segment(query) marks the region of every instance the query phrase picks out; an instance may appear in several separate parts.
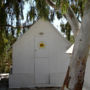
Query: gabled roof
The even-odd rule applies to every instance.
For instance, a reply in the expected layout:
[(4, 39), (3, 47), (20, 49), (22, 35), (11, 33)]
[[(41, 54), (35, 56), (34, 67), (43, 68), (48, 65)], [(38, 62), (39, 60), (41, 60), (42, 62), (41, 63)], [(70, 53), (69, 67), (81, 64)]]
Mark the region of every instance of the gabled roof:
[[(65, 53), (70, 54), (72, 54), (74, 46), (74, 45), (73, 43), (70, 47)], [(90, 49), (89, 51), (89, 56), (90, 54)]]
[[(69, 48), (70, 47), (71, 43), (65, 38), (61, 35), (61, 34), (49, 21), (45, 21), (46, 22), (56, 31), (54, 32), (57, 32), (62, 39), (69, 45), (67, 48)], [(29, 30), (17, 39), (17, 40), (14, 44), (18, 41), (26, 34), (31, 31), (32, 31), (32, 27), (39, 22), (43, 21), (45, 20), (44, 19), (40, 19), (36, 21), (36, 23), (35, 21), (33, 25), (29, 25), (31, 26), (27, 29), (31, 29)]]

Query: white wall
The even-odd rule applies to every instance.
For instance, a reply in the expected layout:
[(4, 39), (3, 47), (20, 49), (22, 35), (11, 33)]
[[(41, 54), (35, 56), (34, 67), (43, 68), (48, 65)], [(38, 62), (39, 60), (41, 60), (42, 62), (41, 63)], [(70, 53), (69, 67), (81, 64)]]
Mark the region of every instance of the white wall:
[[(68, 55), (64, 54), (66, 50), (69, 45), (69, 44), (66, 40), (65, 41), (63, 37), (59, 35), (59, 32), (54, 30), (55, 28), (48, 22), (41, 20), (39, 20), (35, 25), (31, 27), (29, 31), (27, 32), (20, 38), (19, 39), (14, 45), (13, 48), (13, 73), (10, 77), (9, 82), (10, 83), (10, 87), (30, 87), (30, 83), (32, 87), (33, 86), (35, 85), (34, 75), (35, 77), (34, 72), (35, 72), (34, 61), (34, 56), (35, 38), (47, 38), (48, 42), (49, 52), (48, 51), (49, 55), (49, 62), (50, 78), (50, 84), (54, 86), (60, 86), (64, 83), (63, 82), (66, 72), (69, 62), (69, 58)], [(44, 34), (45, 35), (41, 35), (38, 33), (43, 32)], [(29, 82), (29, 86), (28, 84)]]

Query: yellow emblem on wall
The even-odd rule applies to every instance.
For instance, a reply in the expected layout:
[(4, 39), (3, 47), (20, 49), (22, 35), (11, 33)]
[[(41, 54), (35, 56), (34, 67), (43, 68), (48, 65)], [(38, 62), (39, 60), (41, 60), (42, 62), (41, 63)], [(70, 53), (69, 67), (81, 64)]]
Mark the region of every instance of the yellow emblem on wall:
[(46, 45), (42, 42), (40, 42), (40, 48), (44, 48), (45, 46)]

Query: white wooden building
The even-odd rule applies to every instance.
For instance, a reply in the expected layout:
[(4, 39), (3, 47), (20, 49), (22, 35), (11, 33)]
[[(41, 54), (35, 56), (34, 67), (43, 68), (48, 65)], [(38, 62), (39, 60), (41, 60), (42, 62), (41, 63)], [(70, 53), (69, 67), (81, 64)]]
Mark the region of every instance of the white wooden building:
[[(89, 55), (88, 54), (87, 65), (86, 65), (85, 78), (84, 78), (84, 88), (86, 88), (85, 90), (90, 90), (90, 50), (89, 50)], [(74, 44), (66, 51), (66, 53), (72, 55), (72, 52), (73, 52), (73, 47), (74, 47)], [(84, 89), (83, 90), (84, 90)]]
[(45, 21), (42, 19), (40, 19), (22, 36), (17, 40), (13, 46), (13, 61), (12, 70), (12, 74), (10, 74), (9, 81), (9, 87), (11, 88), (15, 88), (32, 87), (58, 87), (62, 86), (67, 69), (69, 62), (69, 57), (65, 52), (70, 45), (70, 43), (64, 38), (62, 36), (59, 31), (54, 28), (52, 24), (47, 21)]

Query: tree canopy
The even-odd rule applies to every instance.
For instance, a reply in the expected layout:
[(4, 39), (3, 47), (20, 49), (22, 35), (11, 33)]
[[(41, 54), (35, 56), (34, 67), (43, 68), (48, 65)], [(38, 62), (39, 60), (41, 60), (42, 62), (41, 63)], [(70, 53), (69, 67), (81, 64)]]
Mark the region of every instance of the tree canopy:
[[(59, 20), (60, 19), (64, 16), (65, 19), (66, 17), (65, 13), (66, 13), (69, 6), (72, 8), (79, 22), (81, 23), (83, 14), (83, 11), (85, 0), (50, 0), (54, 2), (52, 3), (56, 3), (56, 7), (54, 9), (50, 9), (52, 8), (45, 2), (49, 0), (15, 0), (17, 1), (13, 0), (0, 0), (0, 32), (1, 32), (0, 34), (1, 38), (0, 43), (2, 43), (0, 47), (0, 50), (4, 48), (2, 48), (6, 42), (8, 40), (6, 40), (8, 35), (10, 34), (11, 36), (15, 36), (17, 33), (17, 38), (18, 36), (18, 35), (22, 32), (20, 31), (25, 32), (25, 29), (23, 28), (21, 30), (21, 25), (22, 27), (29, 25), (30, 20), (31, 21), (34, 21), (39, 18), (42, 17), (51, 21), (53, 21), (55, 14)], [(68, 40), (70, 40), (71, 27), (68, 22), (65, 24), (61, 23), (63, 24), (60, 25), (62, 32), (66, 34)], [(27, 15), (24, 16), (24, 11), (23, 13), (25, 3), (30, 3), (27, 5), (31, 5), (29, 6), (30, 8), (28, 12)], [(22, 23), (22, 21), (25, 17), (26, 19), (27, 17), (26, 22)], [(57, 9), (60, 7), (60, 10)], [(2, 52), (4, 50), (0, 51)], [(2, 34), (3, 32), (3, 36)], [(4, 40), (3, 38), (4, 36)], [(53, 5), (54, 7), (54, 4)], [(17, 28), (14, 28), (15, 27)]]

